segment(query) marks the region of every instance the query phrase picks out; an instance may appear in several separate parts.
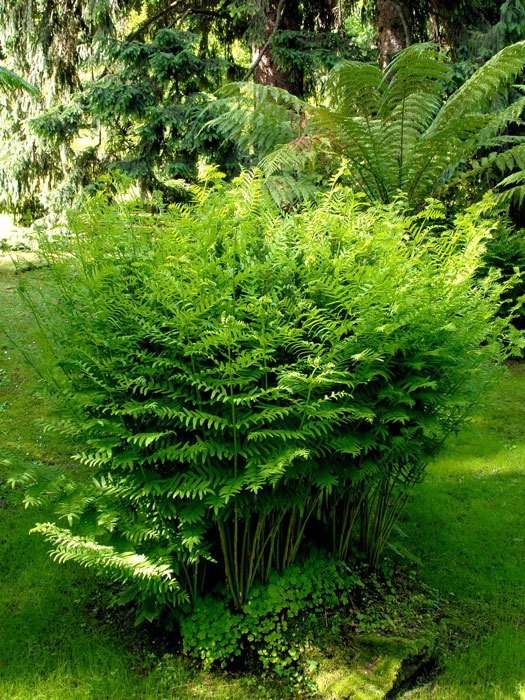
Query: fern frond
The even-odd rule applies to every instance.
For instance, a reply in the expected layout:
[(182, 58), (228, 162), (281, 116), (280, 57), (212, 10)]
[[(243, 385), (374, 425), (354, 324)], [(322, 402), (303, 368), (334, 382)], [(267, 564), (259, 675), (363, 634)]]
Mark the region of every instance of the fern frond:
[(367, 117), (374, 116), (379, 110), (380, 103), (385, 89), (382, 73), (378, 67), (358, 61), (345, 61), (336, 65), (329, 74), (325, 88), (329, 98), (331, 108), (350, 116), (355, 116), (359, 115)]
[(442, 128), (442, 125), (453, 122), (457, 123), (463, 116), (479, 113), (490, 108), (491, 105), (498, 93), (503, 87), (511, 84), (522, 70), (525, 64), (525, 40), (504, 48), (482, 66), (464, 83), (456, 91), (446, 102), (436, 119), (436, 129)]
[(68, 531), (50, 523), (39, 523), (31, 532), (40, 533), (52, 546), (52, 557), (59, 562), (73, 561), (87, 568), (94, 568), (114, 580), (121, 580), (138, 581), (147, 588), (152, 588), (159, 599), (174, 605), (180, 605), (188, 600), (187, 594), (181, 587), (174, 575), (174, 571), (167, 562), (162, 559), (149, 558), (144, 555), (133, 552), (120, 552), (110, 546), (99, 544), (84, 537), (74, 536)]
[(452, 72), (452, 68), (450, 62), (435, 43), (423, 43), (410, 46), (397, 54), (387, 68), (383, 77), (384, 92), (379, 112), (379, 116), (386, 119), (390, 118), (394, 110), (399, 108), (410, 96), (420, 94), (441, 101), (444, 87)]
[(306, 106), (303, 101), (284, 90), (273, 86), (250, 83), (234, 83), (226, 86), (217, 93), (218, 101), (213, 105), (223, 113), (205, 125), (215, 127), (227, 138), (234, 139), (245, 149), (254, 149), (259, 154), (271, 153), (277, 146), (301, 135), (302, 127), (302, 115)]
[(521, 208), (525, 202), (525, 171), (522, 171), (509, 175), (498, 184), (497, 189), (494, 193), (494, 203), (496, 207), (501, 206), (507, 206), (511, 204)]

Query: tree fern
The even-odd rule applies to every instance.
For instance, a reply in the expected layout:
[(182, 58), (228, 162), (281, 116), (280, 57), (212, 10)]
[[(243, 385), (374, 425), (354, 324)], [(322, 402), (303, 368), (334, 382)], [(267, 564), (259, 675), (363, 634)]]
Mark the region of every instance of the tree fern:
[(344, 96), (346, 91), (354, 95), (356, 77), (360, 95), (366, 90), (358, 81), (364, 74), (362, 69), (353, 70), (351, 65), (339, 74), (345, 78), (339, 81), (331, 110), (314, 110), (316, 126), (321, 132), (331, 134), (331, 140), (337, 142), (337, 150), (349, 157), (349, 169), (354, 181), (358, 181), (369, 198), (386, 202), (391, 201), (398, 191), (405, 193), (412, 205), (417, 206), (453, 176), (458, 177), (458, 167), (462, 168), (461, 178), (466, 175), (464, 165), (482, 148), (501, 148), (503, 142), (495, 140), (509, 123), (518, 119), (524, 106), (521, 100), (507, 109), (493, 110), (493, 104), (499, 90), (512, 82), (525, 63), (525, 43), (521, 42), (504, 49), (480, 69), (447, 100), (443, 102), (443, 89), (451, 70), (445, 59), (431, 44), (411, 46), (397, 56), (387, 70), (382, 83), (378, 83), (378, 75), (369, 78), (371, 92), (379, 93), (376, 106), (363, 117), (362, 108), (348, 109), (351, 104)]
[[(229, 136), (244, 134), (256, 146), (260, 143), (261, 167), (268, 177), (268, 186), (272, 192), (277, 172), (301, 182), (301, 170), (310, 159), (322, 173), (324, 169), (316, 158), (323, 157), (333, 169), (333, 162), (346, 163), (345, 177), (348, 184), (365, 193), (369, 201), (390, 203), (401, 191), (415, 209), (448, 184), (479, 173), (480, 163), (476, 161), (471, 172), (468, 167), (478, 153), (485, 153), (483, 165), (487, 168), (496, 165), (508, 173), (509, 169), (523, 169), (523, 150), (521, 137), (505, 138), (506, 126), (521, 119), (524, 103), (521, 98), (509, 106), (498, 106), (498, 94), (513, 82), (525, 64), (525, 42), (519, 42), (503, 49), (480, 68), (452, 95), (445, 97), (445, 87), (453, 71), (449, 60), (431, 43), (412, 45), (396, 56), (383, 74), (377, 67), (353, 61), (344, 62), (335, 67), (327, 80), (325, 105), (314, 106), (294, 100), (293, 113), (305, 116), (295, 121), (301, 129), (289, 134), (288, 143), (284, 143), (280, 124), (293, 122), (290, 101), (280, 92), (278, 97), (259, 85), (253, 107), (241, 101), (222, 117), (223, 121), (230, 119)], [(272, 132), (279, 147), (272, 155), (261, 140), (264, 132), (266, 140)], [(273, 111), (278, 103), (284, 113), (278, 117)], [(265, 113), (268, 121), (260, 128)], [(505, 199), (513, 196), (506, 190)], [(247, 86), (236, 89), (247, 92)]]

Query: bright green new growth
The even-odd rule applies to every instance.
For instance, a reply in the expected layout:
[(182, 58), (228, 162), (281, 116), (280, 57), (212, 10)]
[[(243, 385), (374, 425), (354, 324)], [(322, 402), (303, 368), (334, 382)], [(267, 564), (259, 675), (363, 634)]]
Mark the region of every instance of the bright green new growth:
[(494, 317), (501, 288), (491, 279), (472, 281), (488, 230), (472, 209), (463, 213), (450, 231), (432, 230), (431, 209), (418, 216), (406, 216), (400, 204), (367, 209), (350, 191), (337, 188), (302, 210), (283, 215), (264, 197), (260, 179), (247, 173), (231, 188), (213, 176), (194, 193), (195, 203), (147, 217), (130, 203), (115, 205), (98, 196), (72, 221), (73, 234), (46, 245), (60, 303), (45, 312), (43, 373), (52, 389), (65, 398), (61, 428), (83, 446), (78, 458), (94, 476), (88, 487), (65, 486), (62, 477), (44, 480), (26, 471), (25, 482), (35, 482), (31, 500), (53, 496), (62, 525), (43, 523), (36, 528), (52, 543), (56, 558), (75, 560), (129, 584), (125, 598), (140, 597), (146, 618), (195, 600), (223, 579), (236, 609), (241, 609), (253, 585), (290, 566), (315, 540), (344, 561), (357, 543), (376, 566), (393, 525), (410, 492), (445, 436), (459, 425), (502, 352), (498, 339), (506, 323)]

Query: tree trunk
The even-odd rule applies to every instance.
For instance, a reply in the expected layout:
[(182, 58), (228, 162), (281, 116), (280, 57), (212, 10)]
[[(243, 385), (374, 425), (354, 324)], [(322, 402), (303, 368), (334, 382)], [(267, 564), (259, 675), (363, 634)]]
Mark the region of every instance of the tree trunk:
[(270, 0), (269, 11), (260, 43), (252, 46), (253, 63), (258, 62), (253, 73), (255, 82), (264, 85), (271, 85), (282, 88), (299, 97), (303, 97), (304, 85), (304, 77), (302, 69), (290, 68), (285, 68), (279, 65), (272, 50), (271, 37), (278, 30), (290, 30), (297, 31), (301, 29), (301, 13), (295, 0), (283, 1)]
[(394, 54), (410, 45), (411, 41), (410, 18), (406, 8), (401, 1), (393, 0), (377, 0), (376, 11), (377, 9), (377, 26), (379, 37), (379, 59), (380, 67), (384, 70), (394, 56)]
[(440, 22), (438, 17), (436, 14), (430, 13), (429, 16), (429, 37), (430, 41), (434, 42), (441, 45), (442, 41), (441, 32)]

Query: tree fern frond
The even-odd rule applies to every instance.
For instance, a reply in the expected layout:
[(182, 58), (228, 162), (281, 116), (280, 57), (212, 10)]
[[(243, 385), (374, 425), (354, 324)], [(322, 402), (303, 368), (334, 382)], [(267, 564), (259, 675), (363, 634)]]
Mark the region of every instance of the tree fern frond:
[(350, 171), (370, 200), (389, 201), (388, 182), (392, 174), (384, 158), (384, 144), (382, 140), (381, 128), (377, 121), (361, 117), (349, 117), (345, 114), (320, 107), (313, 110), (311, 119), (312, 125), (320, 131), (322, 135), (330, 141), (335, 150), (344, 153)]
[(288, 143), (283, 144), (277, 149), (260, 160), (258, 167), (261, 169), (266, 177), (270, 177), (281, 171), (299, 168), (303, 164), (315, 158), (319, 144), (319, 139), (314, 136), (306, 136), (295, 139)]
[(434, 43), (423, 43), (410, 46), (397, 54), (389, 65), (383, 77), (383, 83), (387, 86), (383, 94), (383, 98), (379, 114), (384, 118), (388, 118), (392, 111), (400, 106), (411, 95), (417, 94), (426, 95), (439, 99), (442, 97), (444, 86), (451, 75), (452, 69), (449, 61)]
[(441, 128), (442, 124), (453, 122), (457, 123), (463, 116), (478, 113), (489, 108), (492, 102), (501, 88), (512, 83), (525, 66), (525, 40), (504, 48), (476, 71), (447, 101), (436, 118), (436, 129)]
[[(384, 76), (373, 66), (346, 61), (333, 69), (327, 84), (330, 95), (329, 107), (305, 107), (308, 118), (307, 129), (320, 137), (318, 143), (308, 134), (308, 144), (318, 148), (327, 141), (334, 153), (347, 162), (345, 176), (352, 186), (362, 190), (370, 201), (392, 202), (399, 192), (404, 192), (411, 204), (418, 205), (438, 191), (441, 186), (462, 176), (467, 162), (480, 150), (506, 149), (507, 155), (489, 156), (498, 165), (519, 167), (519, 139), (506, 138), (501, 134), (510, 124), (519, 122), (525, 103), (523, 97), (503, 109), (494, 108), (494, 98), (502, 87), (510, 84), (525, 64), (525, 41), (506, 48), (485, 64), (445, 102), (444, 89), (451, 72), (450, 61), (431, 43), (410, 46), (395, 57)], [(295, 153), (293, 147), (282, 147), (274, 162), (293, 167)], [(267, 156), (267, 163), (272, 163), (272, 156)]]
[(491, 114), (491, 118), (488, 122), (487, 126), (479, 133), (479, 143), (481, 147), (496, 135), (502, 133), (505, 128), (514, 123), (520, 125), (522, 116), (525, 108), (525, 96), (517, 99), (505, 108), (496, 112)]
[(373, 116), (378, 112), (381, 99), (385, 88), (382, 73), (378, 67), (358, 61), (344, 61), (334, 67), (328, 77), (325, 88), (332, 108), (348, 116), (356, 115)]
[(222, 113), (204, 126), (212, 126), (218, 129), (226, 138), (235, 139), (246, 149), (253, 148), (259, 153), (269, 153), (279, 145), (301, 135), (302, 127), (302, 118), (306, 105), (303, 101), (284, 90), (277, 87), (252, 83), (233, 83), (222, 88), (217, 94), (218, 100), (214, 105), (214, 109), (219, 109)]
[[(496, 168), (501, 173), (508, 172), (513, 169), (518, 168), (525, 171), (525, 144), (521, 138), (516, 145), (511, 145), (511, 147), (503, 151), (495, 151), (473, 162), (470, 168), (466, 170), (463, 176), (466, 179), (480, 175), (490, 169)], [(502, 181), (498, 186), (503, 185)], [(495, 140), (495, 144), (499, 143)]]
[(494, 193), (494, 200), (495, 206), (507, 206), (511, 204), (518, 207), (522, 207), (525, 202), (525, 170), (509, 175), (498, 184), (497, 189)]

